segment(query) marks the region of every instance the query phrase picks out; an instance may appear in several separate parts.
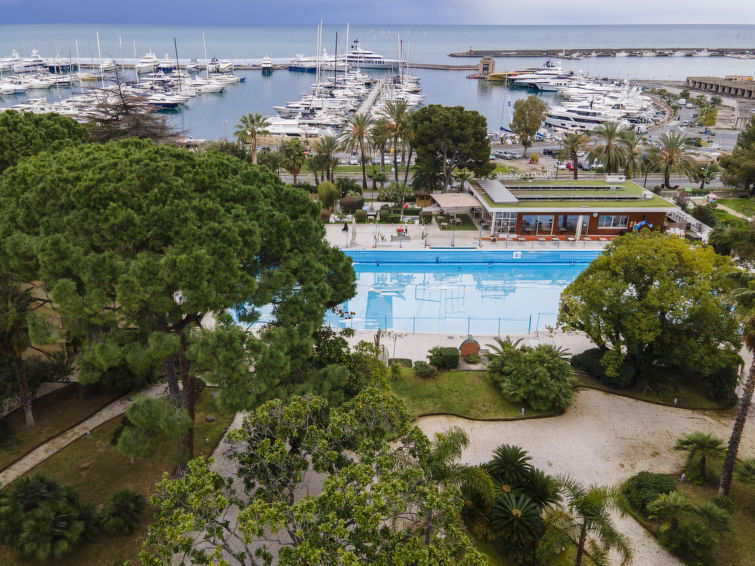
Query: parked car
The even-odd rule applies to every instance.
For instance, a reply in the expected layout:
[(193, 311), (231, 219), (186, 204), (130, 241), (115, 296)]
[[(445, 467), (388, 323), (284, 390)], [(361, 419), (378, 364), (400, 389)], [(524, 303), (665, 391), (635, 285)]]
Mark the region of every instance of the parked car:
[(515, 151), (510, 151), (506, 152), (512, 157), (509, 158), (514, 159), (519, 159), (523, 156), (521, 154)]
[(592, 165), (588, 162), (584, 161), (580, 161), (578, 164), (578, 168), (581, 170), (588, 171), (592, 170)]
[(570, 171), (574, 171), (574, 166), (572, 162), (570, 161), (565, 164), (565, 168)]
[(506, 158), (506, 151), (502, 151), (500, 150), (494, 152), (493, 155), (495, 158), (504, 159)]
[(349, 165), (359, 165), (359, 158), (356, 156), (350, 156), (348, 162)]
[(373, 165), (377, 165), (377, 166), (381, 165), (381, 160), (379, 156), (373, 156), (371, 160), (371, 164)]
[(560, 152), (561, 151), (557, 148), (543, 148), (541, 152), (543, 156), (557, 156)]
[(558, 163), (558, 161), (555, 165), (555, 167), (559, 170), (566, 170), (567, 168), (567, 164), (565, 163)]

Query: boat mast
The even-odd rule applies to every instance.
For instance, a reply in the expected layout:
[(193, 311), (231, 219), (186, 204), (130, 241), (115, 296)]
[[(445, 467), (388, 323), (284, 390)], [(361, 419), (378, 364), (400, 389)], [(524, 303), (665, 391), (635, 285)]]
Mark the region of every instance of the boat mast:
[(204, 55), (206, 66), (206, 77), (209, 81), (209, 61), (207, 57), (206, 44), (205, 32), (203, 30), (202, 34), (203, 40)]
[(178, 89), (180, 92), (181, 88), (181, 84), (180, 67), (178, 55), (177, 44), (175, 36), (174, 39), (174, 46), (176, 58), (177, 67), (178, 83)]
[(102, 85), (104, 89), (105, 83), (103, 65), (100, 43), (99, 33), (100, 32), (96, 31), (97, 45), (98, 51), (98, 55), (100, 62), (100, 76), (102, 81)]
[(338, 33), (336, 30), (335, 41), (334, 62), (334, 86), (337, 86), (337, 55), (338, 37)]
[(133, 41), (134, 63), (134, 70), (136, 79), (136, 83), (138, 86), (139, 82), (139, 73), (137, 67), (139, 61), (137, 57), (136, 44), (134, 39)]

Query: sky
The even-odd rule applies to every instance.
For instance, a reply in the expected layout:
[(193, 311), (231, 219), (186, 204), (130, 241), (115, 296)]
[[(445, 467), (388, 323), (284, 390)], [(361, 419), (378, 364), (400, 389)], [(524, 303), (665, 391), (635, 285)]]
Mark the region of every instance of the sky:
[(755, 0), (537, 0), (533, 2), (518, 0), (0, 0), (0, 24), (69, 23), (215, 25), (312, 24), (322, 19), (327, 23), (426, 25), (482, 24), (524, 25), (529, 24), (755, 24)]

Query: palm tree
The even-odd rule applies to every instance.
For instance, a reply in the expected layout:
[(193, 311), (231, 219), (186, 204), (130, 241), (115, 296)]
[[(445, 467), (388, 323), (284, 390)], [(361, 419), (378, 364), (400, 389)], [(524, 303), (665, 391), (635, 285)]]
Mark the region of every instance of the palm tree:
[(532, 501), (541, 509), (559, 502), (561, 498), (560, 495), (558, 482), (552, 477), (535, 467), (531, 467), (528, 473), (522, 481), (521, 485), (513, 491), (516, 493), (526, 493)]
[(393, 160), (395, 179), (397, 183), (399, 182), (397, 157), (402, 140), (410, 119), (410, 112), (407, 100), (401, 100), (395, 101), (391, 100), (386, 103), (383, 113), (384, 118), (387, 119), (386, 128), (392, 141), (393, 151)]
[[(755, 362), (750, 367), (740, 400), (734, 424), (727, 448), (721, 475), (719, 494), (728, 496), (731, 485), (732, 476), (742, 435), (755, 390)], [(755, 302), (755, 275), (747, 271), (742, 270), (734, 273), (732, 277), (738, 282), (739, 287), (730, 293), (730, 297), (737, 307), (734, 311), (742, 323), (744, 342), (751, 354), (755, 355)]]
[(657, 161), (663, 172), (663, 187), (670, 188), (670, 177), (672, 173), (677, 173), (687, 175), (693, 174), (697, 168), (697, 164), (687, 149), (687, 145), (688, 137), (678, 132), (669, 132), (661, 135), (659, 138), (660, 147), (652, 147), (649, 151)]
[(461, 168), (463, 169), (457, 170), (453, 173), (453, 177), (459, 184), (459, 188), (463, 189), (465, 182), (469, 181), (472, 177), (472, 173), (466, 168)]
[(515, 487), (521, 486), (526, 480), (530, 473), (532, 467), (529, 462), (531, 458), (526, 451), (516, 445), (502, 444), (494, 451), (492, 460), (487, 465), (488, 471), (496, 482), (500, 485), (503, 492), (510, 492)]
[(510, 336), (506, 336), (505, 340), (498, 337), (495, 338), (496, 344), (489, 344), (488, 346), (495, 356), (504, 356), (508, 351), (512, 349), (514, 350), (519, 349), (523, 339), (512, 340)]
[(570, 134), (561, 141), (561, 153), (560, 155), (563, 160), (571, 159), (573, 167), (573, 178), (578, 180), (578, 155), (577, 155), (588, 142), (589, 138), (582, 134)]
[(335, 167), (338, 165), (338, 159), (335, 155), (339, 148), (339, 142), (334, 136), (324, 136), (313, 143), (312, 147), (317, 154), (323, 156), (323, 162), (326, 175), (328, 181), (333, 181)]
[(551, 529), (556, 529), (550, 534), (546, 534), (542, 543), (543, 549), (553, 550), (553, 542), (557, 540), (577, 540), (577, 553), (574, 566), (580, 566), (587, 546), (589, 546), (591, 555), (597, 558), (606, 556), (612, 548), (622, 557), (622, 565), (631, 561), (633, 553), (628, 537), (617, 530), (610, 513), (615, 509), (623, 516), (626, 512), (627, 506), (622, 494), (616, 489), (597, 486), (586, 487), (570, 478), (561, 478), (559, 482), (566, 499), (566, 512), (562, 511), (557, 515), (555, 511), (548, 516), (546, 522)]
[(368, 114), (354, 114), (349, 119), (341, 132), (341, 141), (345, 149), (350, 150), (354, 150), (358, 149), (360, 153), (360, 162), (362, 167), (363, 183), (363, 188), (367, 189), (367, 183), (365, 153), (365, 148), (367, 145), (368, 133), (372, 123)]
[(267, 128), (269, 125), (269, 118), (259, 113), (250, 114), (242, 115), (234, 133), (240, 143), (245, 143), (249, 142), (251, 145), (252, 163), (257, 164), (257, 146), (258, 136), (268, 134)]
[(602, 163), (605, 169), (606, 173), (612, 174), (616, 173), (625, 165), (626, 157), (626, 150), (621, 138), (622, 130), (621, 126), (618, 122), (610, 121), (600, 125), (593, 130), (593, 134), (597, 137), (597, 141), (590, 150), (588, 157), (591, 163)]
[(259, 152), (258, 157), (259, 164), (265, 166), (278, 176), (282, 166), (282, 156), (280, 151), (272, 151), (267, 149)]
[(704, 482), (709, 478), (708, 470), (710, 462), (721, 455), (724, 451), (723, 442), (719, 439), (714, 437), (710, 434), (705, 434), (701, 432), (694, 432), (680, 438), (677, 442), (674, 449), (687, 452), (687, 459), (684, 468), (690, 478)]
[(404, 155), (402, 151), (402, 160), (405, 166), (404, 179), (403, 184), (408, 185), (408, 177), (410, 169), (411, 161), (413, 154), (413, 145), (415, 134), (413, 119), (409, 119), (405, 125), (403, 136), (404, 138), (404, 151), (408, 146), (408, 155)]
[(496, 529), (506, 540), (524, 545), (531, 544), (537, 540), (543, 531), (543, 524), (540, 508), (525, 494), (502, 493), (497, 498), (492, 510), (492, 524)]
[[(436, 434), (436, 438), (429, 448), (420, 458), (422, 466), (432, 481), (458, 486), (462, 492), (471, 497), (479, 497), (486, 505), (490, 505), (494, 496), (494, 490), (491, 478), (483, 468), (475, 466), (470, 466), (458, 463), (464, 449), (468, 446), (469, 440), (467, 435), (461, 428), (453, 427), (445, 432)], [(429, 544), (432, 532), (432, 511), (428, 509), (425, 528), (425, 544)]]
[(665, 530), (677, 530), (682, 516), (694, 512), (694, 506), (682, 495), (678, 491), (673, 491), (667, 494), (660, 494), (658, 498), (648, 504), (648, 514), (649, 518), (663, 521)]
[(380, 155), (380, 164), (382, 171), (385, 171), (385, 155), (386, 147), (391, 135), (390, 127), (387, 119), (381, 117), (374, 121), (374, 123), (369, 133), (370, 144), (374, 150), (378, 151)]
[(282, 164), (284, 168), (292, 174), (294, 185), (297, 181), (297, 177), (306, 161), (305, 150), (299, 139), (291, 139), (281, 145)]
[(310, 154), (305, 156), (305, 163), (308, 169), (313, 173), (315, 185), (319, 185), (320, 180), (318, 176), (322, 171), (325, 178), (324, 170), (325, 171), (327, 167), (327, 159), (324, 155), (317, 153), (319, 154)]
[(739, 481), (755, 486), (755, 458), (751, 458), (743, 461), (736, 471), (736, 476)]
[(644, 145), (646, 141), (645, 136), (631, 129), (621, 131), (619, 143), (623, 146), (625, 154), (624, 157), (624, 172), (627, 179), (631, 179), (633, 175), (641, 171), (641, 167), (644, 149)]

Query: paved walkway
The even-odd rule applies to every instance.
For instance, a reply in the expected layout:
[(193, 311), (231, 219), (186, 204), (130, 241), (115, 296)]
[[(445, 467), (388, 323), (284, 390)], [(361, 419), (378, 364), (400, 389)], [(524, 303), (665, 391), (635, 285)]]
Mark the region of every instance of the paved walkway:
[(113, 418), (125, 413), (126, 409), (133, 401), (135, 396), (141, 394), (151, 397), (159, 397), (165, 393), (167, 386), (163, 384), (156, 384), (138, 393), (123, 396), (105, 407), (97, 413), (78, 425), (73, 427), (35, 449), (7, 468), (0, 472), (0, 485), (6, 485), (22, 475), (30, 471), (35, 467), (92, 430)]
[(735, 210), (729, 207), (717, 203), (717, 207), (726, 212), (736, 217), (744, 219), (752, 222), (752, 218)]

